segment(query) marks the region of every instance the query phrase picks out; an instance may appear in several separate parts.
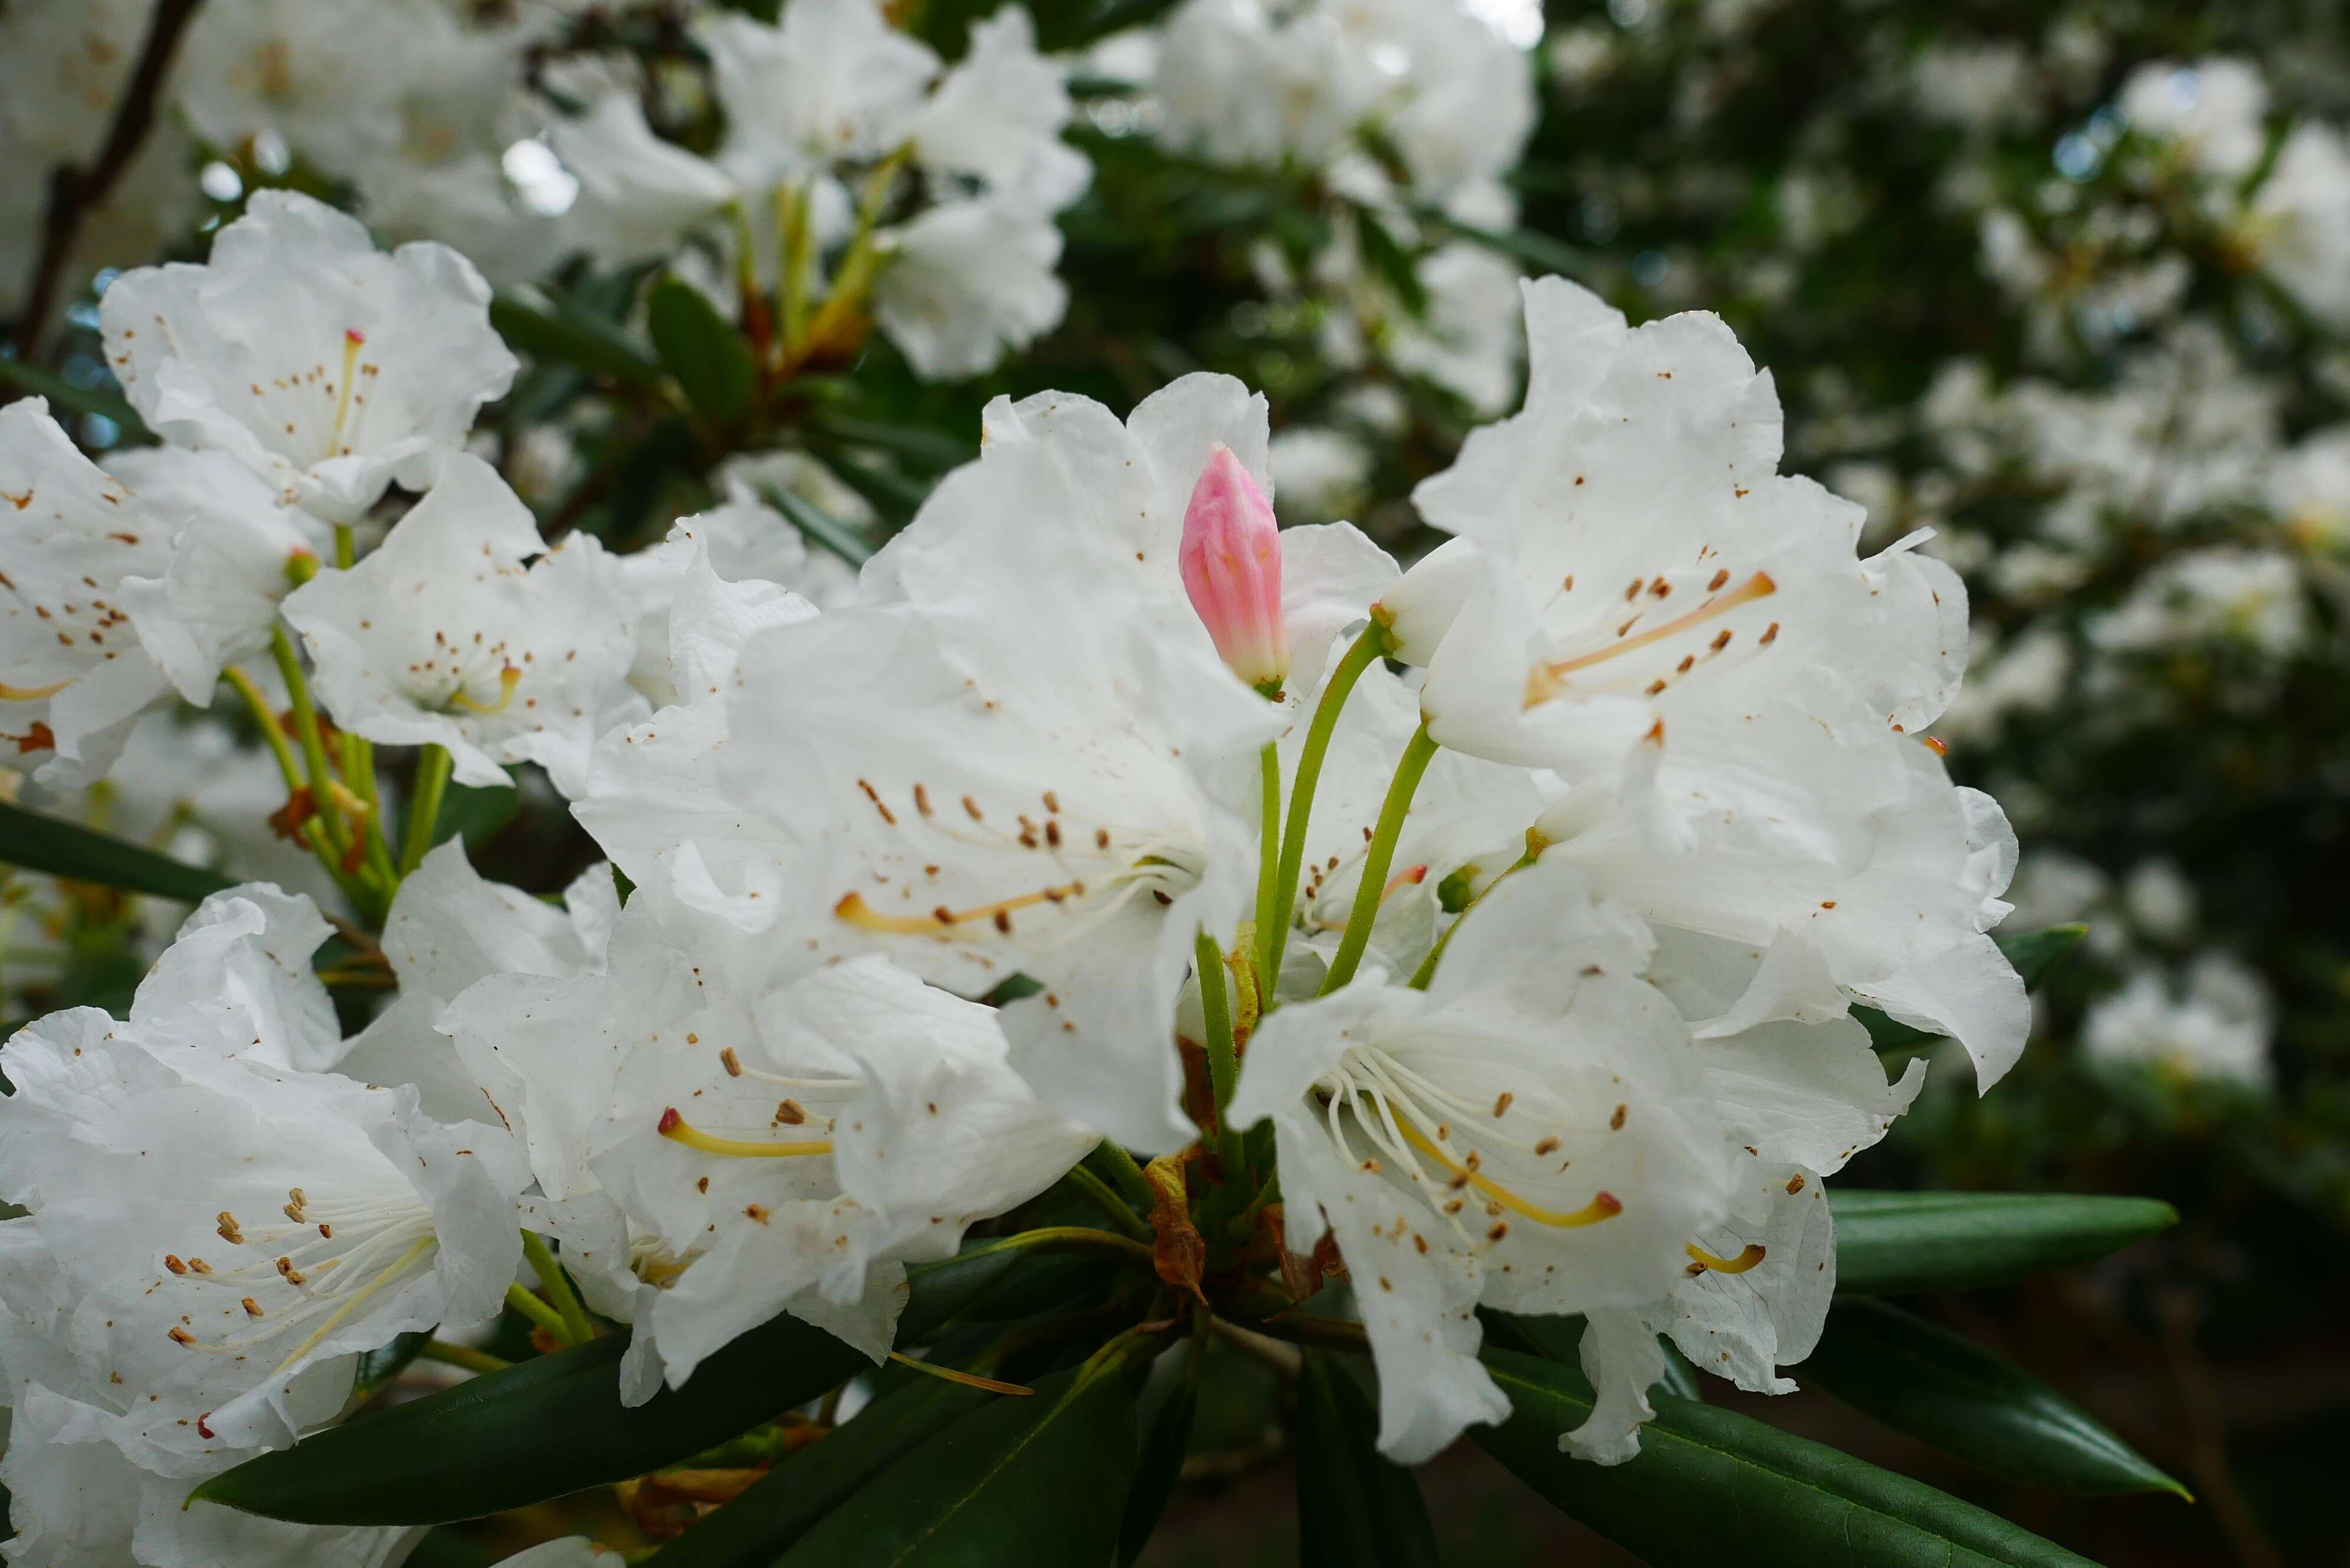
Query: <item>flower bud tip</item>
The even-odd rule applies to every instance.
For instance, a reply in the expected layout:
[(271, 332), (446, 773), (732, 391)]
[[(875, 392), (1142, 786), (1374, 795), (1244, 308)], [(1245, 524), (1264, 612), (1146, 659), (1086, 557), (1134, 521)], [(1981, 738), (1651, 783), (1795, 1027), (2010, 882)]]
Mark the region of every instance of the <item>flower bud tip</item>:
[(1179, 563), (1186, 592), (1225, 663), (1248, 684), (1266, 692), (1278, 691), (1288, 670), (1289, 653), (1282, 611), (1282, 550), (1273, 509), (1262, 488), (1227, 445), (1214, 443), (1185, 510)]

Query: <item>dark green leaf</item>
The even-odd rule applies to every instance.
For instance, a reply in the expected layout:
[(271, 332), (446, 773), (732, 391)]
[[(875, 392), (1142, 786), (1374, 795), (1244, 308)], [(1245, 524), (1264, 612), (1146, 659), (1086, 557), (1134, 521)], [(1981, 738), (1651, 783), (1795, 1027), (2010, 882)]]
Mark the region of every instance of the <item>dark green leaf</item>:
[(1616, 1468), (1589, 1464), (1559, 1450), (1558, 1436), (1582, 1424), (1591, 1410), (1591, 1390), (1576, 1373), (1554, 1362), (1493, 1350), (1484, 1361), (1513, 1407), (1513, 1417), (1501, 1427), (1471, 1428), (1478, 1442), (1550, 1502), (1656, 1568), (1719, 1568), (1728, 1559), (1758, 1568), (2094, 1568), (2089, 1561), (1943, 1492), (1729, 1410), (1663, 1395), (1653, 1397), (1658, 1417), (1644, 1428), (1640, 1456)]
[(1021, 1568), (1098, 1568), (1111, 1559), (1137, 1456), (1137, 1416), (1126, 1378), (1113, 1374), (1083, 1381), (1075, 1370), (1041, 1380), (1031, 1396), (1001, 1399), (909, 1453), (825, 1519), (775, 1564), (779, 1568), (962, 1568), (988, 1563), (1019, 1564)]
[(869, 1364), (842, 1342), (794, 1318), (781, 1317), (747, 1334), (705, 1361), (683, 1389), (663, 1390), (644, 1406), (629, 1409), (619, 1401), (619, 1371), (627, 1336), (611, 1335), (475, 1378), (425, 1398), (362, 1416), (277, 1452), (265, 1454), (202, 1483), (194, 1496), (272, 1517), (320, 1524), (441, 1523), (503, 1511), (638, 1474), (691, 1454), (807, 1400)]
[(2053, 967), (2077, 946), (2089, 929), (2084, 923), (2054, 926), (2036, 930), (1995, 934), (1994, 940), (2029, 988), (2036, 988)]
[(692, 409), (710, 423), (726, 425), (748, 414), (756, 392), (757, 369), (748, 345), (698, 289), (671, 275), (654, 286), (648, 306), (648, 327), (663, 366), (680, 385)]
[(1460, 222), (1435, 209), (1426, 209), (1419, 215), (1461, 237), (1513, 258), (1539, 273), (1554, 273), (1571, 277), (1579, 276), (1590, 270), (1590, 258), (1584, 253), (1546, 235), (1524, 229), (1492, 230)]
[(1383, 1459), (1373, 1445), (1378, 1419), (1367, 1396), (1328, 1352), (1305, 1350), (1297, 1386), (1298, 1417), (1296, 1475), (1301, 1563), (1306, 1568), (1436, 1568), (1440, 1559), (1425, 1502), (1410, 1472)]
[(929, 427), (856, 418), (818, 409), (810, 414), (810, 422), (838, 441), (882, 450), (933, 471), (945, 470), (972, 460), (978, 454), (974, 446), (957, 437)]
[(520, 809), (521, 791), (516, 787), (471, 786), (452, 783), (445, 787), (434, 832), (435, 845), (453, 836), (462, 837), (469, 852), (478, 852), (511, 823)]
[(1426, 315), (1427, 295), (1411, 261), (1379, 216), (1367, 206), (1356, 208), (1357, 230), (1364, 259), (1370, 268), (1388, 285), (1409, 313), (1417, 317)]
[(1802, 1378), (1899, 1430), (1997, 1475), (2064, 1491), (2097, 1494), (2185, 1490), (2077, 1406), (2038, 1379), (1968, 1339), (1895, 1307), (1874, 1302), (1846, 1301), (1834, 1309), (1821, 1341), (1801, 1366)]
[(1864, 1025), (1869, 1033), (1872, 1048), (1880, 1052), (1921, 1044), (1945, 1036), (1896, 1021), (1876, 1008), (1857, 1005), (1852, 1009), (1853, 1016)]
[(68, 411), (98, 416), (116, 424), (123, 442), (142, 443), (156, 440), (131, 405), (115, 390), (80, 388), (54, 371), (0, 355), (0, 382), (10, 383), (47, 400), (50, 403)]
[(1940, 1291), (1992, 1285), (2100, 1258), (2178, 1222), (2169, 1205), (2145, 1198), (2092, 1195), (1871, 1191), (1831, 1189), (1830, 1200), (1836, 1223), (1839, 1293), (1864, 1295)]
[(929, 1376), (920, 1376), (861, 1410), (853, 1420), (775, 1466), (766, 1476), (660, 1552), (654, 1560), (660, 1568), (764, 1568), (811, 1527), (902, 1455), (995, 1397), (985, 1391)]
[(1178, 1482), (1188, 1449), (1198, 1403), (1196, 1381), (1189, 1372), (1173, 1386), (1152, 1417), (1143, 1438), (1134, 1481), (1128, 1492), (1119, 1532), (1118, 1564), (1133, 1563), (1155, 1531)]
[(353, 1405), (370, 1398), (411, 1364), (432, 1337), (428, 1332), (400, 1334), (389, 1345), (359, 1356), (352, 1397)]
[(861, 536), (856, 528), (793, 492), (773, 485), (763, 488), (765, 500), (814, 542), (852, 566), (860, 566), (874, 554), (874, 546)]
[(897, 1342), (909, 1346), (931, 1343), (941, 1330), (960, 1319), (999, 1322), (1048, 1309), (1081, 1304), (1091, 1299), (1087, 1287), (1104, 1277), (1108, 1266), (1100, 1254), (1082, 1251), (1074, 1256), (1047, 1254), (1007, 1238), (972, 1243), (953, 1258), (909, 1269), (912, 1294), (898, 1323)]
[(0, 862), (104, 886), (192, 903), (234, 884), (217, 872), (180, 861), (137, 844), (74, 823), (0, 802)]
[(536, 297), (504, 291), (494, 296), (490, 306), (490, 322), (512, 348), (542, 359), (568, 364), (622, 384), (647, 385), (657, 379), (660, 367), (651, 355), (616, 324), (575, 303), (556, 290), (547, 289)]

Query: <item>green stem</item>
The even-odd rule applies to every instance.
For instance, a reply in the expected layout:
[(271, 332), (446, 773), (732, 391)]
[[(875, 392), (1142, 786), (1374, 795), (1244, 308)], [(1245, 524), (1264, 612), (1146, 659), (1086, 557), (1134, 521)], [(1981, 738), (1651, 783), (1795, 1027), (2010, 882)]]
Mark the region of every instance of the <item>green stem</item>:
[(1469, 900), (1451, 925), (1438, 938), (1408, 982), (1410, 989), (1425, 991), (1430, 983), (1442, 956), (1454, 934), (1467, 916), (1503, 881), (1518, 871), (1534, 863), (1539, 852), (1530, 846), (1524, 854)]
[(785, 183), (775, 191), (781, 252), (778, 288), (778, 306), (783, 341), (786, 353), (795, 352), (806, 339), (808, 322), (809, 283), (814, 259), (813, 230), (809, 219), (809, 197), (796, 187)]
[(324, 825), (327, 841), (338, 857), (348, 850), (350, 842), (329, 786), (332, 774), (325, 753), (323, 740), (300, 660), (282, 625), (272, 629), (271, 653), (288, 689), (296, 738), (300, 743), (317, 820)]
[(1140, 1168), (1129, 1153), (1112, 1140), (1105, 1140), (1096, 1146), (1087, 1158), (1098, 1159), (1108, 1170), (1112, 1180), (1128, 1202), (1147, 1210), (1156, 1202), (1154, 1191)]
[(249, 676), (240, 670), (230, 668), (224, 672), (224, 677), (247, 705), (278, 763), (289, 794), (302, 787), (301, 769), (279, 717), (269, 705)]
[(1375, 619), (1351, 645), (1326, 687), (1309, 727), (1292, 785), (1286, 823), (1280, 836), (1279, 879), (1270, 905), (1277, 918), (1270, 923), (1271, 936), (1265, 944), (1264, 989), (1269, 1003), (1276, 985), (1303, 867), (1307, 827), (1318, 778), (1338, 717), (1360, 676), (1385, 650), (1388, 633)]
[(1239, 1140), (1229, 1127), (1225, 1113), (1236, 1083), (1238, 1064), (1222, 950), (1203, 928), (1195, 938), (1195, 962), (1205, 1024), (1207, 1061), (1218, 1124), (1217, 1144), (1219, 1158), (1231, 1180), (1243, 1168)]
[(1339, 947), (1320, 992), (1325, 995), (1350, 982), (1367, 946), (1402, 827), (1419, 781), (1440, 747), (1429, 736), (1424, 721), (1408, 743), (1392, 779), (1363, 863), (1361, 877)]
[(480, 1375), (507, 1370), (513, 1364), (502, 1358), (479, 1350), (434, 1339), (429, 1340), (417, 1353), (417, 1359), (454, 1366)]
[(596, 1329), (573, 1284), (541, 1236), (525, 1230), (521, 1233), (524, 1251), (537, 1276), (547, 1299), (557, 1313), (572, 1343), (584, 1343), (597, 1336)]
[(402, 876), (413, 871), (432, 846), (444, 790), (451, 775), (452, 760), (445, 746), (429, 743), (421, 753), (416, 771), (414, 796), (410, 805), (405, 827), (405, 839), (400, 867)]
[(1150, 1229), (1106, 1181), (1080, 1164), (1067, 1171), (1066, 1179), (1127, 1234), (1146, 1241), (1153, 1237)]
[(1275, 969), (1282, 942), (1281, 929), (1285, 923), (1279, 903), (1281, 826), (1281, 767), (1277, 742), (1267, 742), (1261, 753), (1261, 836), (1255, 927), (1261, 1010), (1268, 1012), (1278, 978)]
[(507, 1305), (565, 1346), (573, 1343), (567, 1324), (555, 1308), (516, 1282), (508, 1284), (505, 1300)]

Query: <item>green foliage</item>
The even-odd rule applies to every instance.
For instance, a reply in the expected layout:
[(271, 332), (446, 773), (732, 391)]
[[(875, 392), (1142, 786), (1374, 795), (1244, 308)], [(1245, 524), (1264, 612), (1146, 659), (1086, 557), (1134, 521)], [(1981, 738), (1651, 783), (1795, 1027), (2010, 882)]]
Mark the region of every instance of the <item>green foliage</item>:
[(1617, 1468), (1596, 1467), (1560, 1451), (1559, 1438), (1581, 1425), (1592, 1411), (1592, 1391), (1577, 1373), (1555, 1362), (1496, 1350), (1487, 1355), (1489, 1367), (1514, 1407), (1511, 1419), (1501, 1427), (1471, 1428), (1477, 1441), (1544, 1498), (1655, 1568), (1717, 1568), (1727, 1555), (1762, 1568), (2092, 1568), (2087, 1560), (1943, 1492), (1727, 1410), (1664, 1395), (1652, 1396), (1658, 1414), (1644, 1430), (1640, 1455)]
[(1966, 1289), (2006, 1283), (2041, 1272), (2093, 1261), (2177, 1223), (2178, 1214), (2169, 1205), (2149, 1199), (2091, 1195), (1873, 1191), (1837, 1188), (1829, 1191), (1838, 1235), (1837, 1287), (1840, 1295), (1878, 1295)]
[(1298, 1413), (1297, 1497), (1302, 1563), (1308, 1568), (1435, 1568), (1440, 1560), (1427, 1508), (1412, 1473), (1381, 1458), (1371, 1442), (1378, 1419), (1367, 1397), (1329, 1352), (1307, 1350), (1297, 1384)]
[(647, 325), (662, 366), (676, 381), (690, 405), (703, 421), (713, 426), (728, 426), (749, 415), (757, 390), (758, 370), (745, 340), (700, 291), (675, 276), (664, 276), (653, 288), (648, 304)]
[(0, 802), (0, 862), (105, 887), (192, 903), (233, 885), (231, 879), (205, 867), (190, 865), (148, 848), (75, 823)]
[(1849, 1301), (1838, 1303), (1819, 1343), (1803, 1364), (1803, 1378), (1893, 1427), (1994, 1474), (2054, 1490), (2095, 1494), (2169, 1490), (2186, 1498), (2187, 1490), (2074, 1404), (2035, 1377), (1962, 1336), (1880, 1302)]

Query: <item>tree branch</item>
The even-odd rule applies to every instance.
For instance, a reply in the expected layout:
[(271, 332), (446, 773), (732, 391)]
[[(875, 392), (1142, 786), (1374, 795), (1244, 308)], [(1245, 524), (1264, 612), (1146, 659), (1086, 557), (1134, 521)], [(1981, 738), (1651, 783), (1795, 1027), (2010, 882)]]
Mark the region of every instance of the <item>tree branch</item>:
[(17, 358), (29, 360), (56, 297), (72, 246), (88, 213), (104, 202), (134, 159), (151, 129), (162, 82), (181, 37), (203, 0), (159, 0), (151, 17), (137, 67), (120, 100), (109, 133), (95, 160), (86, 171), (71, 163), (57, 166), (51, 173), (39, 250), (14, 338)]

